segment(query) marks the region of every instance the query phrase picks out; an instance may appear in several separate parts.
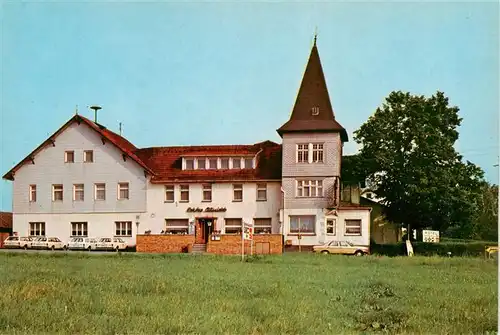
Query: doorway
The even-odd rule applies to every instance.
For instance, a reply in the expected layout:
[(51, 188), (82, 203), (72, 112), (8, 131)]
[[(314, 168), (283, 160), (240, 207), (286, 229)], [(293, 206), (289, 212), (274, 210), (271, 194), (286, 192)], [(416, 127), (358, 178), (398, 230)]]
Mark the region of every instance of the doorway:
[(200, 244), (206, 244), (208, 241), (210, 235), (213, 231), (214, 218), (198, 218), (197, 221), (195, 235), (195, 243)]

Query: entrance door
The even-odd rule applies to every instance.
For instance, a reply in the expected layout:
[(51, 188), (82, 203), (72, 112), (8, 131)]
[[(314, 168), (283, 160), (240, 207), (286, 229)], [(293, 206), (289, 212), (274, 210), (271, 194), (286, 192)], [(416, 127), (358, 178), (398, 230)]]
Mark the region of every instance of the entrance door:
[(208, 240), (209, 236), (213, 229), (213, 219), (209, 219), (201, 218), (197, 220), (195, 235), (195, 243), (200, 244), (206, 244)]

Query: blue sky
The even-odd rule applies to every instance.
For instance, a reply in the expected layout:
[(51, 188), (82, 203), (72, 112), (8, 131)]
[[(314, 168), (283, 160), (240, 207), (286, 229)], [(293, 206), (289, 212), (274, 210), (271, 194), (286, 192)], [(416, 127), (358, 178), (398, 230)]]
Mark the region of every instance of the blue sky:
[[(351, 140), (345, 147), (346, 155), (357, 151), (352, 134), (375, 110), (392, 90), (402, 90), (429, 96), (439, 89), (450, 97), (451, 104), (458, 106), (463, 119), (457, 148), (465, 157), (484, 168), (488, 181), (498, 183), (498, 163), (499, 47), (499, 6), (494, 2), (420, 2), (254, 3), (70, 2), (21, 3), (4, 1), (2, 5), (1, 122), (1, 175), (5, 173), (73, 115), (77, 104), (81, 115), (93, 117), (87, 107), (93, 104), (103, 105), (98, 120), (116, 132), (121, 121), (125, 136), (138, 147), (199, 144), (241, 144), (268, 140), (280, 141), (276, 131), (289, 117), (311, 47), (314, 30), (318, 28), (318, 46), (336, 118), (348, 131)], [(1, 210), (11, 210), (11, 182), (1, 180)]]

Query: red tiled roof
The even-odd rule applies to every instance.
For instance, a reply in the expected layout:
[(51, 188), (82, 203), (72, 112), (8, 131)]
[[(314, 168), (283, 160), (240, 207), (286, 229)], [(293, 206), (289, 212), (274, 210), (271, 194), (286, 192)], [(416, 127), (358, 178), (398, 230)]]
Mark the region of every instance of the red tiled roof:
[(0, 228), (12, 228), (13, 218), (13, 216), (11, 212), (0, 212)]
[[(136, 151), (137, 156), (149, 166), (156, 174), (150, 179), (154, 183), (178, 182), (221, 181), (281, 180), (281, 145), (275, 143), (270, 141), (266, 141), (250, 145), (225, 145), (203, 146), (167, 147), (156, 147), (140, 149)], [(233, 156), (257, 155), (257, 167), (253, 169), (197, 170), (182, 170), (182, 157), (191, 156), (195, 155), (200, 156)]]

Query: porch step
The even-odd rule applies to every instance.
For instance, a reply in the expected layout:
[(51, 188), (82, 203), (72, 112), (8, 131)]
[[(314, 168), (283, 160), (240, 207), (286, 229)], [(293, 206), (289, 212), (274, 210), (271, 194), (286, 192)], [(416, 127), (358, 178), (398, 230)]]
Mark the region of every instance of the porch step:
[(192, 249), (191, 253), (195, 254), (199, 254), (206, 253), (207, 249), (207, 248), (206, 244), (194, 244)]

